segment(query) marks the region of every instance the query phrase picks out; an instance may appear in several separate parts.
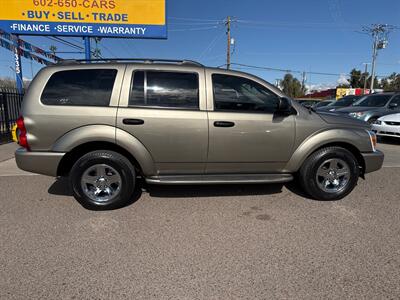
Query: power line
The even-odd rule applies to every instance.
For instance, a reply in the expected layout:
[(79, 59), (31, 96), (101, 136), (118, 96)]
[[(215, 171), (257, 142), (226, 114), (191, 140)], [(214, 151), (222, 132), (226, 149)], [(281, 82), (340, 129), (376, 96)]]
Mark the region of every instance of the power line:
[(196, 26), (213, 25), (219, 25), (223, 23), (222, 21), (217, 21), (219, 22), (212, 22), (196, 23), (170, 23), (167, 25), (180, 26)]
[(202, 27), (194, 28), (178, 29), (172, 29), (168, 30), (171, 32), (177, 32), (192, 31), (196, 31), (207, 30), (216, 29), (220, 26), (211, 26), (209, 27)]
[(103, 44), (100, 44), (101, 48), (102, 47), (115, 58), (119, 57), (113, 53), (110, 49)]
[(185, 18), (173, 17), (169, 17), (169, 19), (176, 20), (186, 21), (203, 22), (221, 22), (221, 19), (217, 20), (218, 19), (209, 19), (193, 18)]
[(83, 47), (78, 44), (75, 44), (67, 40), (63, 39), (59, 37), (54, 37), (55, 39), (59, 41), (67, 44), (73, 47), (75, 47), (79, 49), (83, 49)]
[(201, 60), (205, 54), (213, 49), (219, 40), (224, 34), (225, 33), (218, 33), (210, 43), (201, 54), (198, 59), (199, 60)]
[[(231, 63), (231, 65), (237, 66), (249, 69), (257, 69), (271, 71), (282, 72), (289, 73), (302, 74), (304, 73), (313, 75), (330, 76), (335, 76), (335, 77), (344, 75), (346, 76), (350, 76), (352, 75), (345, 73), (331, 73), (323, 72), (307, 71), (295, 70), (278, 68), (259, 66), (251, 65), (247, 64), (235, 63)], [(354, 75), (351, 76), (355, 77), (363, 77), (363, 74), (359, 75), (352, 74)], [(375, 76), (382, 78), (390, 76), (388, 75), (378, 75), (380, 76)], [(226, 66), (227, 65), (223, 65), (219, 67)], [(240, 68), (235, 68), (238, 69)]]
[(70, 42), (57, 37), (55, 37), (47, 36), (46, 38), (52, 41), (53, 41), (63, 44), (63, 45), (71, 47), (79, 50), (83, 50), (84, 48), (78, 45), (74, 44)]

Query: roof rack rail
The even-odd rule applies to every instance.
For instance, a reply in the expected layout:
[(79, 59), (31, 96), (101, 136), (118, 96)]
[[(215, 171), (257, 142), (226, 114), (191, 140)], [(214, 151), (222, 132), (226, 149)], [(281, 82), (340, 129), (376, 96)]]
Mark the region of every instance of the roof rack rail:
[(85, 64), (85, 63), (98, 62), (108, 63), (109, 62), (141, 62), (150, 64), (159, 62), (162, 63), (181, 64), (194, 65), (202, 67), (204, 67), (205, 66), (200, 63), (192, 60), (183, 60), (165, 59), (143, 58), (110, 58), (112, 59), (106, 58), (103, 58), (99, 59), (92, 59), (88, 60), (82, 59), (65, 59), (60, 61), (55, 64), (60, 65), (64, 65), (80, 63)]

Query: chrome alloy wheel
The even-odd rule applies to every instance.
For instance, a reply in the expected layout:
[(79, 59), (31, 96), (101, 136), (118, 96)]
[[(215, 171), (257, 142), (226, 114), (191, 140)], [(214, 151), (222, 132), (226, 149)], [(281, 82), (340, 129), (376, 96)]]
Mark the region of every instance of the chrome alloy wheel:
[(319, 167), (317, 171), (316, 178), (319, 188), (328, 193), (335, 193), (340, 192), (345, 189), (350, 180), (351, 175), (349, 165), (341, 159), (335, 158), (333, 159), (329, 159), (323, 162)]
[(117, 197), (121, 190), (122, 181), (119, 173), (112, 167), (108, 165), (104, 164), (96, 164), (87, 169), (83, 174), (81, 178), (81, 186), (83, 191), (87, 197), (94, 201), (98, 203), (104, 203), (109, 201)]

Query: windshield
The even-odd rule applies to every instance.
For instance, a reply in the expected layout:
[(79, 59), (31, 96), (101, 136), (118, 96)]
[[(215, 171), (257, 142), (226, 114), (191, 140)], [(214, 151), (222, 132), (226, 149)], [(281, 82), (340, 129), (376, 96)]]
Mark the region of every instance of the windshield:
[(354, 106), (361, 107), (359, 106), (368, 107), (384, 107), (392, 96), (393, 95), (372, 95), (361, 99), (354, 104), (352, 105)]
[(324, 101), (320, 102), (316, 104), (315, 105), (314, 107), (318, 108), (326, 106), (331, 104), (333, 102), (329, 101)]
[(342, 99), (337, 101), (330, 105), (330, 106), (335, 107), (344, 107), (349, 106), (358, 98), (344, 98)]

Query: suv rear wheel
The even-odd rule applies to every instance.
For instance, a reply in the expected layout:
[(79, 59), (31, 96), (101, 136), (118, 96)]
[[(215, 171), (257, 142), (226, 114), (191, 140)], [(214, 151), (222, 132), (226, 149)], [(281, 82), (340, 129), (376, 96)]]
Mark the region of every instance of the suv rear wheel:
[(353, 154), (346, 149), (339, 147), (327, 147), (317, 151), (307, 158), (300, 170), (300, 182), (303, 188), (309, 195), (318, 200), (338, 200), (343, 198), (351, 192), (357, 184), (359, 175), (359, 168), (357, 160)]
[(100, 151), (94, 151), (86, 154), (77, 161), (72, 168), (70, 175), (70, 179), (74, 196), (83, 206), (89, 209), (113, 209), (121, 207), (129, 203), (133, 196), (135, 185), (135, 169), (127, 158), (118, 153), (111, 151), (102, 150)]

